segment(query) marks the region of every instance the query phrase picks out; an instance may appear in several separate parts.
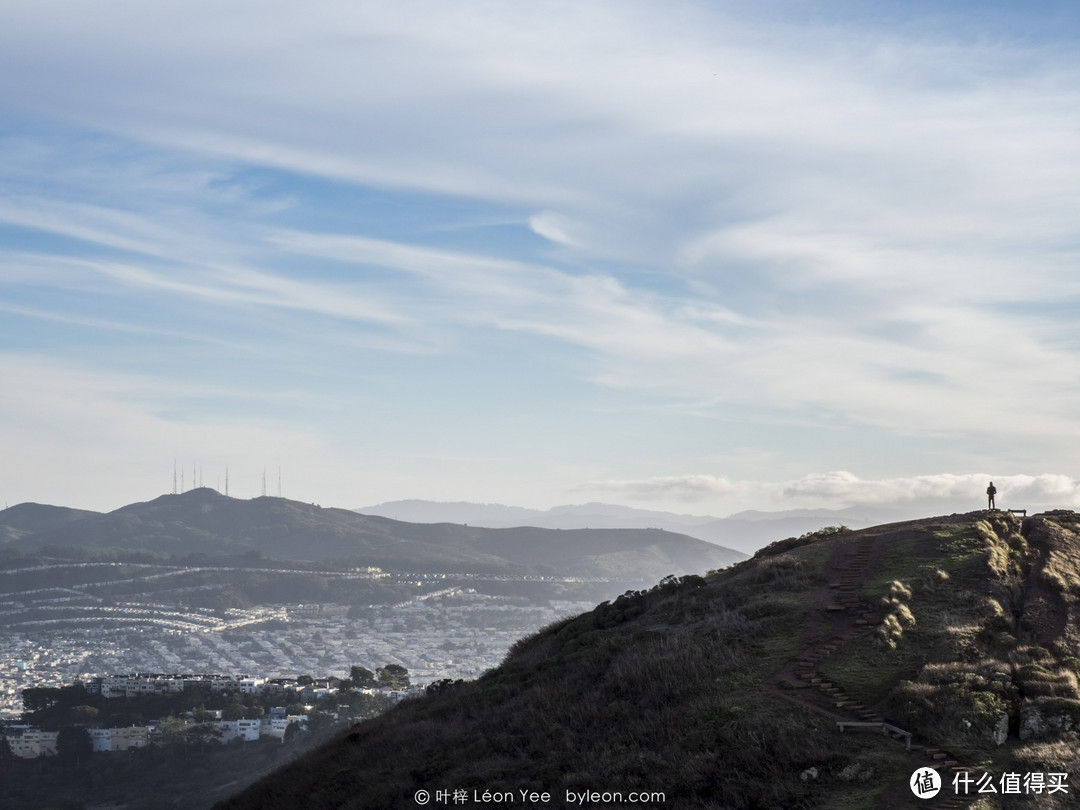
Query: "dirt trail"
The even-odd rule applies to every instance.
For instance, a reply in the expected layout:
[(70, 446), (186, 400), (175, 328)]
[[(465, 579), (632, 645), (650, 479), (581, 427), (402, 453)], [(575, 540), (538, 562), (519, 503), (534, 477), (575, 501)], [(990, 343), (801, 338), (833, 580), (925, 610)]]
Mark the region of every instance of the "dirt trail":
[[(909, 538), (926, 539), (926, 528), (940, 520), (922, 520), (898, 525), (875, 527), (837, 537), (828, 569), (831, 573), (829, 585), (807, 609), (819, 616), (818, 629), (804, 639), (804, 647), (793, 661), (774, 674), (770, 686), (775, 695), (824, 715), (837, 722), (882, 724), (879, 728), (849, 729), (842, 733), (882, 733), (894, 738), (899, 746), (910, 746), (911, 770), (931, 768), (939, 773), (943, 788), (931, 805), (936, 808), (966, 808), (976, 797), (953, 796), (952, 781), (955, 770), (968, 770), (946, 751), (928, 741), (890, 731), (891, 722), (873, 706), (868, 706), (848, 695), (841, 687), (827, 680), (822, 673), (829, 658), (842, 651), (856, 639), (863, 639), (881, 625), (885, 615), (881, 605), (868, 604), (859, 594), (883, 549), (880, 539), (887, 535), (890, 541)], [(902, 808), (927, 806), (925, 801), (916, 797), (906, 783), (886, 790), (878, 804), (879, 810), (898, 810)]]

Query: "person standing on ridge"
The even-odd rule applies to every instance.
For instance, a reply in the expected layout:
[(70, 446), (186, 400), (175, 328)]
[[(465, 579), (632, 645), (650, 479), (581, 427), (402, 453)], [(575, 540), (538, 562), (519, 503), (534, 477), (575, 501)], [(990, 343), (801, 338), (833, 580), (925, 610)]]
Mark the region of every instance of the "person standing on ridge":
[(995, 496), (997, 491), (991, 480), (986, 490), (986, 493), (988, 497), (988, 510), (995, 510)]

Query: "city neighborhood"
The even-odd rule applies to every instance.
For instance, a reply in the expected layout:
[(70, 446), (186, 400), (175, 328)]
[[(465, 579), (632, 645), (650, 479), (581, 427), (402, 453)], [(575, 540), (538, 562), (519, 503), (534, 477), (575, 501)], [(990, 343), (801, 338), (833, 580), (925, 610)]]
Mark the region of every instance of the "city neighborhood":
[[(89, 699), (96, 695), (107, 700), (126, 700), (149, 696), (177, 695), (192, 691), (210, 695), (236, 695), (257, 696), (265, 703), (282, 703), (255, 710), (262, 716), (227, 717), (224, 709), (202, 709), (144, 724), (121, 727), (85, 727), (92, 752), (122, 752), (166, 741), (170, 735), (195, 731), (216, 743), (251, 742), (266, 738), (284, 741), (292, 724), (300, 731), (306, 730), (313, 712), (318, 712), (325, 722), (344, 722), (356, 719), (356, 712), (350, 702), (332, 706), (332, 699), (348, 685), (352, 696), (358, 694), (370, 698), (373, 706), (384, 707), (424, 692), (423, 687), (409, 687), (407, 672), (400, 666), (391, 665), (387, 668), (398, 677), (397, 687), (372, 685), (357, 688), (347, 680), (335, 677), (315, 679), (303, 676), (295, 679), (213, 675), (145, 674), (114, 675), (91, 678), (78, 684)], [(0, 740), (6, 739), (11, 755), (25, 759), (59, 755), (61, 729), (49, 730), (24, 723), (11, 722), (0, 725)], [(36, 689), (35, 695), (60, 690)], [(373, 674), (363, 668), (354, 667), (354, 671)]]

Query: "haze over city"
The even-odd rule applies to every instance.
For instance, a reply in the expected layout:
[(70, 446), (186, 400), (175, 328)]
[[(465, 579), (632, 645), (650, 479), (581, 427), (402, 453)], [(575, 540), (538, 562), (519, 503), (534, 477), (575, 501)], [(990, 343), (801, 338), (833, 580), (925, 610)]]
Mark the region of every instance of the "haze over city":
[(1077, 231), (1080, 176), (1078, 8), (1066, 3), (795, 3), (638, 2), (515, 3), (47, 2), (7, 4), (0, 44), (0, 506), (30, 501), (104, 510), (172, 491), (174, 460), (187, 487), (198, 481), (242, 498), (280, 491), (289, 498), (351, 508), (405, 498), (503, 503), (538, 508), (593, 501), (698, 514), (868, 504), (928, 513), (980, 508), (992, 477), (1001, 507), (1074, 507), (1080, 502)]

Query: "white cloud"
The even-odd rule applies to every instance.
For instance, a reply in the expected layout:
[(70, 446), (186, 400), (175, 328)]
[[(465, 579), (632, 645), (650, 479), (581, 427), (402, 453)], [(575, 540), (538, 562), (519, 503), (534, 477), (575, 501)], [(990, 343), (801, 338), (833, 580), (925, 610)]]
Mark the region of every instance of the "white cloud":
[(736, 483), (722, 477), (700, 474), (692, 474), (677, 476), (660, 476), (637, 480), (621, 480), (603, 479), (590, 481), (581, 486), (581, 490), (613, 493), (634, 500), (670, 500), (686, 502), (702, 502), (721, 496), (744, 494), (756, 486), (744, 482)]
[(742, 480), (734, 481), (722, 476), (695, 474), (628, 480), (596, 479), (581, 485), (580, 490), (606, 493), (636, 501), (701, 504), (706, 508), (749, 504), (768, 509), (812, 508), (885, 507), (920, 511), (927, 515), (953, 510), (970, 511), (979, 508), (985, 499), (984, 492), (991, 479), (998, 489), (998, 506), (1034, 509), (1080, 507), (1080, 480), (1059, 474), (1026, 475), (1020, 474), (994, 476), (984, 473), (926, 475), (866, 480), (843, 470), (810, 474), (794, 480), (777, 482)]
[(571, 247), (581, 247), (581, 242), (571, 235), (575, 225), (565, 217), (555, 212), (549, 211), (544, 211), (530, 217), (528, 222), (530, 229), (538, 235), (553, 242)]
[(784, 485), (784, 497), (800, 502), (813, 501), (846, 505), (896, 505), (908, 502), (933, 503), (978, 503), (991, 479), (997, 489), (999, 505), (1013, 504), (1018, 508), (1072, 507), (1080, 504), (1080, 481), (1060, 474), (1044, 474), (1036, 476), (1018, 474), (995, 476), (985, 473), (927, 475), (875, 480), (864, 480), (844, 470), (808, 476)]
[[(573, 275), (550, 267), (471, 254), (425, 248), (354, 236), (282, 233), (272, 240), (283, 248), (307, 255), (323, 256), (359, 265), (369, 264), (392, 268), (421, 276), (436, 287), (439, 295), (430, 316), (461, 324), (477, 324), (559, 338), (604, 356), (603, 368), (632, 364), (619, 378), (633, 386), (646, 382), (650, 388), (664, 384), (656, 377), (662, 365), (708, 354), (718, 358), (731, 350), (721, 334), (677, 315), (686, 302), (667, 299), (640, 289), (628, 288), (612, 275)], [(722, 311), (718, 306), (709, 314), (715, 322)]]
[[(251, 405), (271, 395), (266, 389), (257, 394), (241, 387), (212, 387), (155, 376), (94, 370), (46, 357), (0, 353), (0, 373), (7, 382), (0, 406), (0, 453), (9, 461), (0, 475), (0, 488), (9, 502), (43, 501), (53, 493), (65, 493), (54, 501), (64, 505), (115, 508), (141, 497), (151, 498), (168, 490), (171, 461), (177, 455), (184, 464), (197, 460), (219, 477), (230, 463), (235, 474), (248, 473), (246, 496), (255, 496), (252, 471), (281, 458), (314, 468), (313, 459), (331, 457), (323, 438), (313, 432), (249, 408), (229, 420), (218, 413), (210, 416), (199, 406), (222, 400)], [(296, 396), (295, 392), (281, 391), (278, 396)]]

